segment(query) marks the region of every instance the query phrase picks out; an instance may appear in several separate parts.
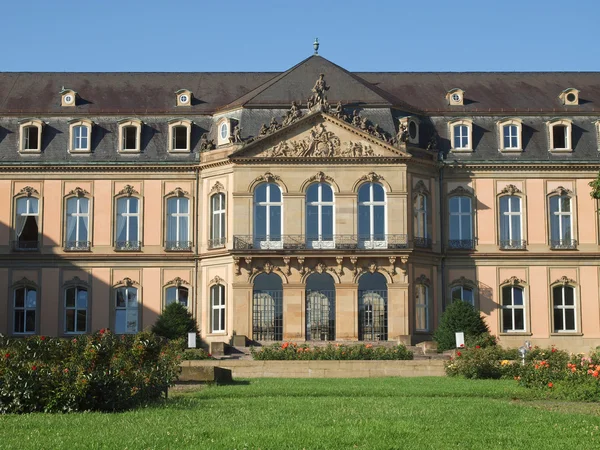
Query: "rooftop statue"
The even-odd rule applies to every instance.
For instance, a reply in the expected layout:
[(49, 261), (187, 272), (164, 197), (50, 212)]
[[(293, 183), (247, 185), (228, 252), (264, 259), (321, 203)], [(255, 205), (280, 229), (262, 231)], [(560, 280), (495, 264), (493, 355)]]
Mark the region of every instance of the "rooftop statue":
[(241, 129), (238, 124), (233, 127), (232, 133), (229, 139), (231, 144), (232, 143), (240, 143), (242, 142), (241, 133)]
[(216, 146), (213, 139), (208, 140), (208, 134), (204, 133), (201, 138), (200, 143), (200, 149), (201, 151), (212, 150), (216, 148)]
[(309, 110), (311, 106), (321, 105), (326, 107), (328, 106), (326, 92), (330, 88), (327, 84), (324, 78), (325, 76), (322, 72), (312, 89), (313, 94), (309, 99)]

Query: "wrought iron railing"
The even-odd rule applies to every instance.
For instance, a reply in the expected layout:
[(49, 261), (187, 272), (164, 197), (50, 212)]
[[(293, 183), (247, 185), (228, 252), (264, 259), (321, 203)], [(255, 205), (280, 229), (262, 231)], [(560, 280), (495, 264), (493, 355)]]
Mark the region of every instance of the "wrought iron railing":
[(567, 239), (561, 239), (557, 240), (552, 240), (550, 241), (550, 245), (552, 249), (565, 249), (569, 250), (578, 248), (577, 247), (577, 240)]
[(431, 238), (419, 237), (414, 237), (413, 239), (413, 243), (415, 247), (422, 248), (431, 248), (432, 246), (432, 242)]
[(233, 239), (233, 250), (251, 250), (255, 251), (274, 250), (309, 250), (313, 249), (322, 250), (362, 250), (385, 249), (405, 249), (409, 248), (409, 243), (406, 234), (359, 235), (349, 234), (335, 234), (337, 235), (321, 236), (289, 235), (267, 236), (235, 235)]
[(187, 251), (191, 250), (192, 246), (192, 241), (166, 241), (165, 244), (165, 250), (172, 251)]
[(500, 249), (509, 250), (521, 250), (526, 249), (526, 241), (524, 240), (500, 240)]
[(124, 251), (139, 251), (141, 248), (141, 242), (139, 241), (116, 241), (115, 244), (115, 250)]
[(17, 241), (13, 241), (13, 249), (17, 251), (38, 251), (39, 249), (39, 241), (35, 241), (15, 240)]
[(226, 244), (226, 237), (218, 237), (220, 238), (209, 239), (208, 242), (208, 248), (210, 249), (221, 248), (225, 246)]
[(91, 242), (89, 241), (66, 241), (64, 244), (64, 250), (67, 251), (86, 251), (90, 250), (91, 246)]
[(448, 248), (450, 249), (461, 250), (470, 250), (475, 248), (476, 241), (473, 239), (461, 239), (457, 240), (449, 240), (448, 243)]

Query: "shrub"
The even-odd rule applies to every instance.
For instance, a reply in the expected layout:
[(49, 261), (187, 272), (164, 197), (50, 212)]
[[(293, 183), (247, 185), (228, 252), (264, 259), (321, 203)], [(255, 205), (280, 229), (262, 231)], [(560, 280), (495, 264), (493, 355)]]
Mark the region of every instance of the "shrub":
[(413, 353), (407, 350), (405, 346), (401, 345), (391, 348), (381, 347), (375, 347), (370, 344), (351, 345), (329, 344), (324, 347), (310, 347), (304, 344), (299, 345), (295, 343), (284, 342), (283, 344), (276, 343), (269, 346), (258, 349), (251, 347), (250, 351), (255, 360), (413, 360)]
[(170, 339), (186, 339), (189, 332), (194, 332), (198, 335), (198, 330), (196, 322), (192, 315), (187, 308), (179, 303), (174, 302), (168, 305), (159, 316), (155, 324), (153, 325), (152, 330), (157, 335)]
[(210, 353), (203, 349), (188, 349), (184, 350), (182, 359), (185, 360), (201, 360), (214, 359)]
[(455, 357), (445, 364), (445, 368), (447, 376), (460, 376), (472, 379), (486, 379), (513, 378), (517, 373), (519, 363), (508, 359), (509, 352), (498, 346), (493, 346), (483, 347), (476, 345), (475, 347), (463, 348), (456, 351)]
[(439, 351), (449, 350), (455, 348), (455, 332), (464, 332), (466, 342), (476, 338), (482, 338), (482, 335), (489, 334), (489, 330), (484, 320), (479, 313), (473, 306), (466, 302), (460, 301), (456, 301), (447, 307), (445, 311), (441, 316), (439, 325), (434, 334), (434, 340), (437, 342)]
[(159, 398), (176, 379), (179, 371), (180, 351), (180, 342), (167, 343), (165, 339), (147, 332), (118, 336), (104, 329), (92, 335), (82, 335), (71, 339), (51, 338), (36, 336), (25, 338), (6, 338), (0, 335), (0, 413), (25, 413), (38, 411), (53, 412), (84, 411), (90, 410), (107, 411), (125, 410)]

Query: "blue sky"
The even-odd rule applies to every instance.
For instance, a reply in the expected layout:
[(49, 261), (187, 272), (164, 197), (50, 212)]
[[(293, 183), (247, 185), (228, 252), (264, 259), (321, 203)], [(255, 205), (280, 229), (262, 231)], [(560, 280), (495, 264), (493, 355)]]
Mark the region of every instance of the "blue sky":
[(600, 51), (598, 35), (600, 8), (599, 0), (563, 1), (552, 0), (456, 1), (353, 1), (285, 1), (123, 0), (29, 0), (25, 2), (5, 0), (0, 8), (0, 71), (283, 71), (312, 54), (312, 43), (317, 36), (321, 44), (320, 54), (351, 71), (600, 71)]

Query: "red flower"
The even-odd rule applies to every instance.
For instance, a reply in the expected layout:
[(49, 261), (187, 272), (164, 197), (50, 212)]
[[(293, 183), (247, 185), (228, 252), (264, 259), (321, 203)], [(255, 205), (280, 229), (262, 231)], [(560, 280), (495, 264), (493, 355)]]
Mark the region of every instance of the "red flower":
[(460, 346), (461, 348), (465, 346), (466, 345), (462, 344)]
[(3, 356), (7, 359), (10, 357), (10, 353), (7, 353)]
[(289, 345), (289, 343), (288, 342), (284, 342), (286, 343), (282, 344), (281, 348), (285, 350)]
[(31, 368), (32, 371), (36, 371), (37, 370), (37, 366), (33, 365)]
[(475, 348), (478, 349), (482, 348), (478, 345), (477, 344)]
[(551, 351), (552, 353), (556, 352), (556, 348), (552, 347)]
[(44, 336), (40, 336), (40, 340), (43, 341), (47, 340), (46, 339), (46, 337)]
[(462, 356), (462, 353), (459, 351), (456, 353), (458, 357)]
[(548, 385), (549, 388), (553, 388), (553, 383), (551, 382), (549, 382)]
[(66, 374), (69, 372), (68, 368), (66, 368), (62, 371)]
[(212, 357), (212, 354), (210, 353), (208, 353), (208, 357)]

